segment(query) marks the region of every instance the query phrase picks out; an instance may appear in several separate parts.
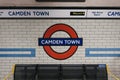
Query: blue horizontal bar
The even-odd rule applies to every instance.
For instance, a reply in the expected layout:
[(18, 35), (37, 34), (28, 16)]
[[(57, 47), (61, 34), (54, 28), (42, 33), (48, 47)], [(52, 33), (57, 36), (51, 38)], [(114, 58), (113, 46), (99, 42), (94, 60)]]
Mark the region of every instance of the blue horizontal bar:
[(39, 46), (82, 46), (83, 44), (83, 39), (81, 38), (39, 38), (38, 43)]
[(0, 48), (0, 52), (19, 52), (17, 51), (21, 52), (30, 51), (32, 53), (30, 54), (0, 54), (0, 57), (35, 57), (35, 49), (33, 48)]
[(120, 48), (86, 48), (85, 51), (85, 56), (88, 57), (120, 57), (120, 53), (116, 54), (109, 54), (103, 53), (105, 54), (101, 53), (103, 54), (90, 54), (90, 51), (120, 51)]

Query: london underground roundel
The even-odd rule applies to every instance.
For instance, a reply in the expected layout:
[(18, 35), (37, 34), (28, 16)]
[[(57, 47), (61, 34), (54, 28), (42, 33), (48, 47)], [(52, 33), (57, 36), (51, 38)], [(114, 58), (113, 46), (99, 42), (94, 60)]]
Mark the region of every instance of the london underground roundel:
[[(47, 29), (45, 33), (44, 34), (43, 38), (39, 38), (39, 44), (41, 47), (42, 45), (44, 49), (47, 54), (51, 57), (55, 59), (62, 60), (66, 59), (72, 56), (76, 51), (78, 47), (78, 46), (82, 45), (82, 38), (78, 38), (78, 36), (76, 32), (73, 28), (68, 25), (64, 24), (57, 24), (53, 25)], [(51, 37), (55, 32), (59, 32), (57, 31), (63, 31), (67, 33), (70, 37), (71, 38), (51, 38)], [(56, 51), (51, 48), (51, 46), (70, 46), (70, 48), (66, 51), (61, 53)], [(57, 42), (56, 44), (53, 42)], [(61, 43), (58, 43), (59, 42)]]

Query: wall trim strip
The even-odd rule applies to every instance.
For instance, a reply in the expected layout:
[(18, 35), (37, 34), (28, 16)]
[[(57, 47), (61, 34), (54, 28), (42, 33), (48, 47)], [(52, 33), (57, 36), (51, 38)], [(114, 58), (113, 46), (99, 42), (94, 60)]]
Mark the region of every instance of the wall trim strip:
[[(0, 48), (0, 53), (4, 52), (5, 53), (6, 51), (6, 54), (0, 54), (0, 57), (35, 57), (35, 52), (36, 52), (34, 48)], [(18, 52), (19, 53), (20, 51), (21, 53), (19, 54), (16, 53)], [(28, 54), (24, 53), (25, 52), (28, 52)], [(7, 53), (10, 52), (9, 54)], [(22, 53), (23, 52), (23, 54), (20, 54)], [(12, 54), (12, 52), (13, 52), (13, 53)], [(30, 54), (29, 55), (29, 53), (30, 53)]]
[[(120, 48), (86, 48), (85, 51), (85, 56), (88, 57), (120, 57)], [(94, 52), (96, 53), (93, 53)], [(97, 54), (97, 52), (98, 52), (98, 53)], [(117, 53), (116, 54), (116, 52), (117, 52)], [(113, 54), (112, 55), (112, 53), (113, 53)]]

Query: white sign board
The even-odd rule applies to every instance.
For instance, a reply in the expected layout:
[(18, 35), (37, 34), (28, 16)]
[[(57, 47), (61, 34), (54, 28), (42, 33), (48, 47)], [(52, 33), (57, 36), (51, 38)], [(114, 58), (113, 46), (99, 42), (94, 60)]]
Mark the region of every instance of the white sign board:
[(0, 9), (0, 18), (120, 18), (120, 9), (113, 10), (112, 8), (111, 10), (109, 9), (110, 10), (104, 9)]
[(120, 18), (120, 10), (88, 10), (87, 13), (87, 18)]

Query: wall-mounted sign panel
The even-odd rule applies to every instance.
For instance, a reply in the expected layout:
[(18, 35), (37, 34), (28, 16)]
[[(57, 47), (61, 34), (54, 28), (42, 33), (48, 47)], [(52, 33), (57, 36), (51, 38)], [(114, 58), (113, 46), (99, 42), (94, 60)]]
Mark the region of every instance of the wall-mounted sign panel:
[(120, 18), (120, 9), (116, 10), (91, 10), (93, 9), (87, 11), (87, 17), (90, 18)]
[(120, 9), (0, 9), (0, 18), (120, 18)]
[[(85, 18), (86, 16), (86, 11), (88, 10), (79, 10), (75, 9), (71, 10), (63, 10), (65, 9), (61, 10), (53, 9), (52, 10), (46, 9), (34, 9), (36, 10), (30, 9), (31, 10), (23, 9), (13, 9), (11, 10), (0, 10), (0, 18)], [(83, 14), (78, 16), (72, 15), (69, 14), (72, 12), (74, 13), (74, 12), (78, 13), (76, 12), (81, 13), (85, 13)]]

